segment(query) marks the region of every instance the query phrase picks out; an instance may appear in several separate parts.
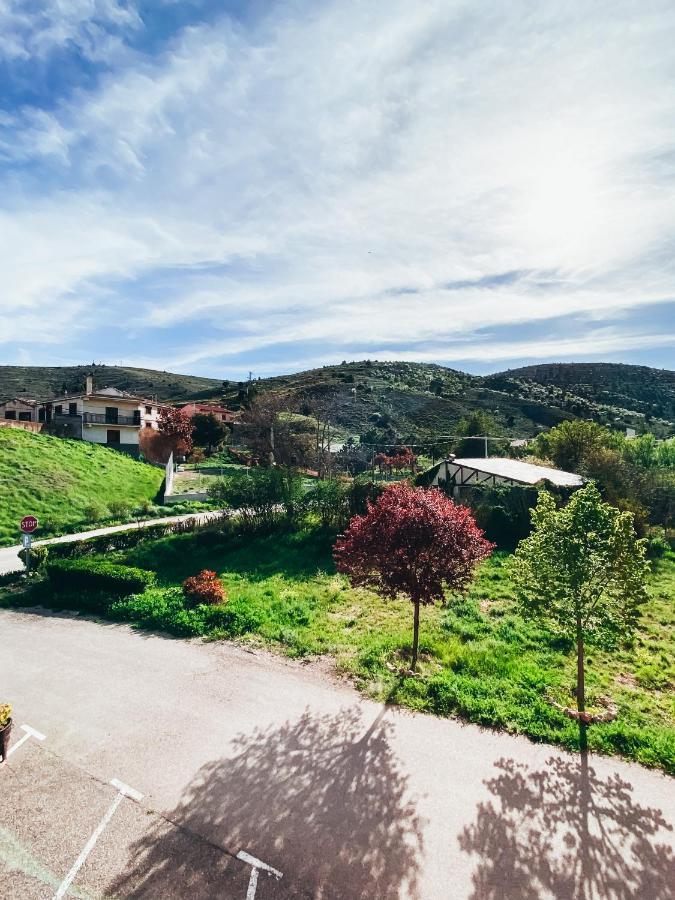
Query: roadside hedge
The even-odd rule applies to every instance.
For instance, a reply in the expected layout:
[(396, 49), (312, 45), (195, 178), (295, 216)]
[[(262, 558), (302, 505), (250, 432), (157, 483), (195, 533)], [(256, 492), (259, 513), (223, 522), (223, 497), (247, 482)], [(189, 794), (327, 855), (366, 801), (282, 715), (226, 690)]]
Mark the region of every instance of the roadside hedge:
[(120, 597), (142, 592), (155, 583), (155, 572), (98, 560), (81, 559), (60, 559), (47, 562), (45, 568), (46, 574), (52, 588), (57, 592), (78, 591), (104, 593), (110, 596)]

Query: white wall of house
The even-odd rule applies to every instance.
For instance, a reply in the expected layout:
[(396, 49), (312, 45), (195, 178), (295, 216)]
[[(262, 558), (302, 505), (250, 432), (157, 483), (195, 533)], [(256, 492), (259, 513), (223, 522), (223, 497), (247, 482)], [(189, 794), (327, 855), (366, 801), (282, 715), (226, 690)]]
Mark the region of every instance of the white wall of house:
[(108, 430), (119, 431), (120, 435), (120, 444), (138, 446), (139, 442), (139, 428), (124, 426), (117, 426), (113, 424), (107, 425), (89, 425), (85, 424), (83, 427), (83, 439), (92, 442), (100, 444), (108, 444)]

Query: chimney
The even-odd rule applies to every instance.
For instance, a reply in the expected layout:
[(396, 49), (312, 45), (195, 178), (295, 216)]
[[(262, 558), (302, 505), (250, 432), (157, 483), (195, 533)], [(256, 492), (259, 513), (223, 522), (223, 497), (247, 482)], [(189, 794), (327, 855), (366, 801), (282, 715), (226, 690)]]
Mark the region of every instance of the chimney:
[(86, 377), (85, 390), (85, 394), (90, 395), (93, 391), (93, 378), (92, 374), (88, 374)]

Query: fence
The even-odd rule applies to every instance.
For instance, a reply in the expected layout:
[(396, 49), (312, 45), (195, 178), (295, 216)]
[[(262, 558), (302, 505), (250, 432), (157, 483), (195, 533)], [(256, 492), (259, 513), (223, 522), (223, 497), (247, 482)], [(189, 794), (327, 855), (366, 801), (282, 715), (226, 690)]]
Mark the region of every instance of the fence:
[(172, 494), (173, 489), (174, 469), (173, 452), (171, 452), (165, 467), (165, 489), (164, 491), (165, 499)]

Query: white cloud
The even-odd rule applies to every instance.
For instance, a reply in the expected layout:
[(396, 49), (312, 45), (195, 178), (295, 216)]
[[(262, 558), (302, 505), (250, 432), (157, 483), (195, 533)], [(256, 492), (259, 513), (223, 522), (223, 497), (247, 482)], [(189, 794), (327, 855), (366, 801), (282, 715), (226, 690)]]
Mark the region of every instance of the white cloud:
[(110, 30), (128, 31), (140, 28), (141, 21), (133, 6), (119, 0), (42, 0), (31, 6), (22, 0), (0, 0), (0, 59), (17, 60), (44, 59), (56, 50), (72, 45), (92, 60), (100, 59), (120, 51), (121, 45)]
[[(0, 263), (6, 279), (2, 300), (17, 316), (89, 306), (88, 327), (127, 319), (159, 340), (162, 327), (201, 322), (205, 337), (182, 348), (183, 363), (295, 341), (388, 343), (446, 336), (449, 342), (480, 327), (587, 313), (603, 320), (620, 310), (672, 299), (674, 267), (669, 245), (675, 230), (675, 96), (666, 87), (672, 77), (674, 8), (666, 2), (575, 4), (483, 4), (451, 2), (364, 4), (344, 0), (325, 4), (280, 4), (248, 31), (225, 18), (207, 27), (189, 29), (160, 56), (110, 74), (92, 93), (78, 93), (51, 112), (26, 109), (15, 115), (12, 138), (0, 144), (11, 170), (0, 205)], [(80, 33), (96, 13), (135, 28), (134, 13), (114, 2), (83, 2), (38, 40), (39, 29), (27, 23), (10, 29), (33, 54), (65, 33)], [(511, 283), (443, 290), (447, 282), (470, 281), (517, 270), (533, 273)], [(130, 291), (138, 277), (166, 285), (161, 298)]]

